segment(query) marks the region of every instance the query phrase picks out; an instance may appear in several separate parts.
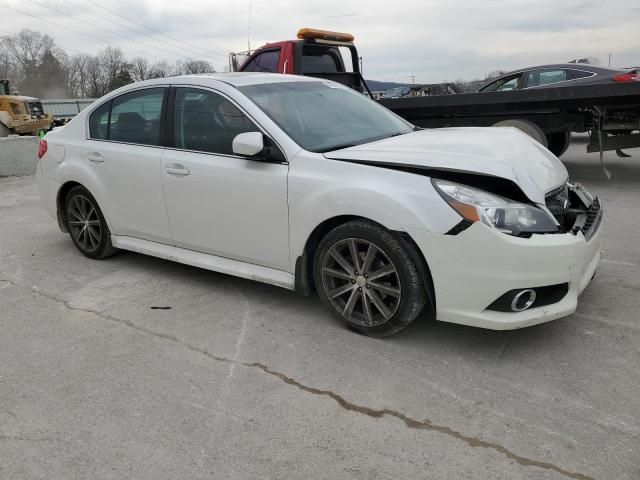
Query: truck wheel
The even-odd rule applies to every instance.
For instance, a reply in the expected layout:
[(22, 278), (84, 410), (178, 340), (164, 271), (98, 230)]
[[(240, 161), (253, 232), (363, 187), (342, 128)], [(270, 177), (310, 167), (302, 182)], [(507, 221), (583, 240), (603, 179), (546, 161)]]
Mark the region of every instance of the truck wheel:
[(0, 123), (0, 138), (6, 137), (10, 134), (10, 130), (4, 124)]
[(569, 147), (571, 142), (571, 132), (555, 132), (547, 135), (548, 148), (552, 153), (558, 157), (564, 154)]
[(525, 133), (538, 142), (544, 146), (548, 148), (547, 138), (542, 130), (539, 126), (532, 122), (527, 120), (514, 119), (497, 122), (492, 126), (497, 127), (514, 127)]
[(319, 244), (314, 260), (314, 280), (321, 301), (350, 328), (369, 336), (382, 337), (392, 335), (406, 327), (418, 316), (427, 301), (427, 287), (421, 277), (418, 267), (395, 235), (374, 223), (362, 220), (357, 220), (340, 225), (328, 233)]

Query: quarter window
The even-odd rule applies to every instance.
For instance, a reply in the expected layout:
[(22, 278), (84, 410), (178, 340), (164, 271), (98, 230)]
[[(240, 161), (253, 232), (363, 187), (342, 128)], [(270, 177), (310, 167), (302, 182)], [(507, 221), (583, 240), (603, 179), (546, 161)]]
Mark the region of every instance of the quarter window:
[(95, 139), (104, 140), (108, 140), (108, 126), (111, 103), (110, 101), (98, 107), (91, 115), (89, 120), (90, 132), (90, 138)]
[(260, 131), (235, 105), (224, 97), (216, 93), (203, 90), (188, 88), (177, 88), (175, 100), (174, 139), (176, 148), (213, 153), (232, 155), (232, 144), (234, 137), (241, 133), (256, 131)]
[(340, 58), (340, 54), (338, 49), (334, 47), (329, 48), (312, 45), (304, 45), (302, 52), (302, 70), (304, 74), (325, 73), (335, 73), (344, 71)]
[(576, 70), (568, 70), (568, 71), (570, 75), (571, 79), (575, 79), (586, 78), (591, 77), (595, 75), (595, 73), (586, 71)]

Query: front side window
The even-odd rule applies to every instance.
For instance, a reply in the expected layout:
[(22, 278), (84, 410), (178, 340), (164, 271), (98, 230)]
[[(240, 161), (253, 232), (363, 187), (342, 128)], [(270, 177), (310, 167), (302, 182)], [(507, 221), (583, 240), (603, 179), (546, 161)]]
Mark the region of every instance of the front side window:
[(520, 73), (519, 75), (509, 77), (505, 77), (498, 80), (488, 85), (480, 91), (484, 92), (511, 91), (516, 89), (518, 85), (518, 81), (520, 77)]
[(278, 73), (278, 65), (280, 53), (280, 49), (263, 52), (255, 56), (247, 65), (243, 70), (247, 72), (255, 72)]
[(566, 70), (536, 70), (528, 73), (527, 78), (527, 87), (532, 87), (548, 85), (556, 83), (563, 81), (567, 79), (567, 74)]
[(247, 116), (242, 113), (235, 105), (224, 97), (214, 92), (190, 88), (177, 88), (175, 100), (174, 136), (175, 147), (181, 149), (229, 155), (233, 155), (232, 144), (233, 140), (238, 134), (247, 132), (260, 131)]
[(262, 109), (271, 119), (299, 145), (309, 151), (324, 152), (361, 144), (411, 132), (414, 127), (377, 103), (347, 87), (332, 82), (312, 81), (280, 82), (242, 86), (237, 88)]
[(89, 118), (90, 139), (106, 140), (155, 146), (160, 146), (160, 127), (164, 96), (166, 88), (151, 88), (124, 94), (102, 105), (92, 112)]

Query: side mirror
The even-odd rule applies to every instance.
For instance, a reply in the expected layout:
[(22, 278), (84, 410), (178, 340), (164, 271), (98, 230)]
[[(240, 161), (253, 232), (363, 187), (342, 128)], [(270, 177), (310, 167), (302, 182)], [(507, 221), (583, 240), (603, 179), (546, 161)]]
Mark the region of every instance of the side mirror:
[(232, 150), (234, 154), (245, 156), (255, 156), (264, 150), (264, 143), (263, 134), (260, 132), (246, 132), (237, 135), (233, 140), (232, 145)]

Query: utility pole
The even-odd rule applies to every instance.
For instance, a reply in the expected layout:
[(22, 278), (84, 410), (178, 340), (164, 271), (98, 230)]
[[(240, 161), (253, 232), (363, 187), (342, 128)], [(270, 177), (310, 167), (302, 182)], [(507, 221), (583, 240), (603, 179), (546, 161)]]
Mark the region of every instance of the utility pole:
[(415, 84), (415, 75), (410, 75), (410, 77), (412, 80), (412, 84)]
[(611, 51), (608, 56), (608, 66), (611, 67), (611, 63), (612, 53)]

